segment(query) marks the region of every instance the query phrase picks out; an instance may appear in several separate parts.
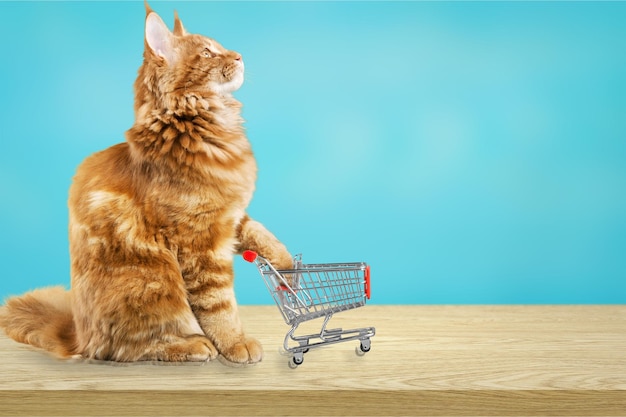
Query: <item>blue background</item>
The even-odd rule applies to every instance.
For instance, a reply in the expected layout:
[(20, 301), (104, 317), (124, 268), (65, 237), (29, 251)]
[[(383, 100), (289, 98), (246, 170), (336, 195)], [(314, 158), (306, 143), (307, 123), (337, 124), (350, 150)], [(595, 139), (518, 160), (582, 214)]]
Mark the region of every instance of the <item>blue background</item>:
[[(206, 34), (244, 55), (248, 78), (236, 96), (243, 102), (248, 132), (260, 165), (257, 193), (248, 211), (309, 262), (368, 261), (373, 271), (373, 303), (626, 303), (626, 3), (562, 2), (228, 2), (152, 2), (153, 7), (171, 27), (175, 8), (190, 32)], [(142, 2), (1, 2), (0, 110), (1, 274), (0, 298), (44, 285), (69, 284), (66, 197), (75, 167), (89, 154), (124, 140), (124, 132), (133, 124), (133, 84), (143, 51), (144, 8)], [(272, 303), (254, 267), (237, 260), (237, 294), (241, 304)]]

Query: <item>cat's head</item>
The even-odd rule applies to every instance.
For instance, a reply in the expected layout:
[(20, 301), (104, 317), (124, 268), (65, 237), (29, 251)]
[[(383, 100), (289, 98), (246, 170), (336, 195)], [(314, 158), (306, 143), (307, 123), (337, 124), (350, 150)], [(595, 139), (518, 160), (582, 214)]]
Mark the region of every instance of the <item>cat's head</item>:
[(176, 12), (174, 30), (170, 31), (161, 18), (146, 5), (144, 66), (150, 66), (157, 75), (151, 81), (157, 85), (152, 86), (160, 93), (186, 94), (191, 93), (202, 95), (213, 93), (218, 94), (229, 94), (241, 87), (244, 79), (244, 67), (243, 60), (240, 54), (226, 49), (213, 39), (200, 35), (187, 33)]

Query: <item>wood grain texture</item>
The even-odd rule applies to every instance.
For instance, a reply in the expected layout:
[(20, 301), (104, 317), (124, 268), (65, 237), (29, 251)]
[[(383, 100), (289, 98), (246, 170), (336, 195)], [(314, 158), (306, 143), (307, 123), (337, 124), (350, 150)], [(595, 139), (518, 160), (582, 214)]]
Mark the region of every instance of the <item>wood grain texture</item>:
[[(0, 415), (127, 415), (148, 416), (171, 415), (282, 415), (515, 416), (626, 416), (626, 306), (368, 306), (339, 314), (332, 319), (331, 326), (348, 328), (375, 326), (378, 334), (372, 339), (372, 351), (361, 358), (354, 354), (355, 341), (307, 352), (303, 365), (292, 371), (287, 365), (288, 358), (279, 354), (278, 349), (288, 328), (274, 306), (242, 306), (242, 321), (250, 334), (260, 339), (266, 350), (264, 362), (251, 367), (231, 368), (217, 362), (200, 365), (159, 366), (147, 364), (120, 366), (97, 363), (76, 363), (59, 361), (0, 335)], [(314, 331), (321, 323), (317, 320), (306, 324)]]

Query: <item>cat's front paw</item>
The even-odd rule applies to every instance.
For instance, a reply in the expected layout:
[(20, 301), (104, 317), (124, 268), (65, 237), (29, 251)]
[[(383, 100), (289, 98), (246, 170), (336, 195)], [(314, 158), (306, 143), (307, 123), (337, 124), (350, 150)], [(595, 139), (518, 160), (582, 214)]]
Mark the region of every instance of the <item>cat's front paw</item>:
[(294, 261), (292, 256), (286, 251), (281, 251), (281, 252), (272, 256), (268, 259), (273, 266), (278, 270), (282, 270), (293, 269), (294, 265)]
[(244, 337), (243, 339), (235, 343), (227, 348), (220, 351), (221, 355), (229, 362), (236, 364), (250, 364), (260, 362), (263, 357), (263, 349), (259, 341), (250, 337)]

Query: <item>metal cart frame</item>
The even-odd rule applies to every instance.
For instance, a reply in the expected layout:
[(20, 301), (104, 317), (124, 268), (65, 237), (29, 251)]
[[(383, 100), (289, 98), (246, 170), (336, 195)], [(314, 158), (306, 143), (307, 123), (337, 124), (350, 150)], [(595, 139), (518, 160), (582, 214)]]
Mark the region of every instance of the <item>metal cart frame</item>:
[[(327, 325), (335, 313), (363, 306), (371, 296), (370, 267), (365, 262), (348, 263), (303, 264), (301, 254), (294, 257), (294, 269), (278, 270), (266, 259), (251, 251), (244, 251), (243, 256), (246, 261), (255, 263), (269, 291), (277, 305), (286, 323), (291, 326), (285, 337), (283, 345), (285, 352), (291, 355), (290, 367), (295, 368), (303, 363), (303, 355), (311, 349), (342, 342), (356, 340), (360, 342), (355, 351), (360, 357), (370, 350), (371, 346), (370, 338), (375, 335), (375, 327), (368, 327), (344, 330), (340, 328), (328, 329)], [(324, 317), (323, 323), (318, 333), (296, 336), (295, 331), (302, 322)], [(290, 347), (290, 341), (298, 344)]]

